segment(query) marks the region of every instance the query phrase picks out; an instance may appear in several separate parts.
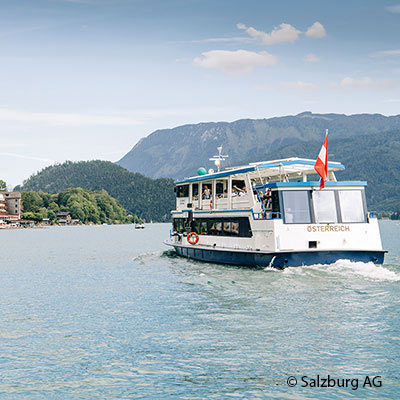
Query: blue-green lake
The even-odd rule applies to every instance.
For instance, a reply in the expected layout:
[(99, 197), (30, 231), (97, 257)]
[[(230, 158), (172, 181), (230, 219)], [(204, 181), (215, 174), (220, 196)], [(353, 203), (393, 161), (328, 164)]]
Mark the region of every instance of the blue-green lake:
[[(282, 270), (240, 268), (192, 261), (176, 257), (162, 243), (169, 235), (170, 224), (150, 224), (143, 230), (135, 230), (133, 226), (86, 226), (0, 231), (0, 399), (293, 399), (400, 399), (400, 224), (384, 220), (380, 224), (384, 246), (389, 252), (383, 266), (342, 261), (330, 266), (315, 266)], [(307, 382), (318, 377), (358, 379), (358, 387), (302, 387), (302, 376)], [(377, 387), (362, 387), (366, 376), (377, 377)], [(299, 383), (294, 387), (289, 387), (286, 380), (294, 376)]]

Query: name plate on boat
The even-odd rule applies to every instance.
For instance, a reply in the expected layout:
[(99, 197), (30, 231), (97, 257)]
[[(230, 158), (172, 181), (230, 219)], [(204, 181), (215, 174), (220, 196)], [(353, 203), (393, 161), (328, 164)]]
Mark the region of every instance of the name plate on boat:
[(350, 226), (348, 225), (316, 225), (318, 226), (312, 225), (308, 225), (307, 227), (307, 231), (310, 232), (349, 232), (350, 230)]

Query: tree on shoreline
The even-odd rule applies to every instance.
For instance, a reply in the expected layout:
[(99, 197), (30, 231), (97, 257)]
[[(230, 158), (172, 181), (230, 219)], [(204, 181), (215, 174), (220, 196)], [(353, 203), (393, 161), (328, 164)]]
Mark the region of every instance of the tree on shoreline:
[(23, 219), (30, 219), (39, 222), (46, 218), (53, 222), (55, 221), (57, 212), (69, 212), (72, 218), (80, 220), (83, 223), (92, 223), (96, 224), (107, 223), (136, 223), (139, 219), (136, 215), (128, 216), (126, 210), (121, 206), (117, 200), (113, 198), (105, 191), (92, 191), (79, 188), (69, 188), (57, 194), (50, 194), (42, 191), (36, 192), (34, 191), (22, 192), (22, 199), (24, 208)]

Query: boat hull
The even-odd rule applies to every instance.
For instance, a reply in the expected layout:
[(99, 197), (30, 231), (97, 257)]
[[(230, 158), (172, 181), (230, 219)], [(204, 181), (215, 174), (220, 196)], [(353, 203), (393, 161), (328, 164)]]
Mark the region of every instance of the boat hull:
[(343, 250), (333, 251), (302, 251), (290, 252), (268, 253), (245, 251), (234, 251), (215, 249), (203, 249), (205, 248), (172, 245), (178, 255), (196, 260), (209, 262), (252, 267), (264, 267), (269, 266), (279, 268), (284, 268), (290, 266), (304, 266), (318, 264), (332, 264), (339, 260), (344, 259), (356, 262), (372, 262), (376, 264), (383, 264), (385, 251), (361, 251), (351, 250), (347, 251)]

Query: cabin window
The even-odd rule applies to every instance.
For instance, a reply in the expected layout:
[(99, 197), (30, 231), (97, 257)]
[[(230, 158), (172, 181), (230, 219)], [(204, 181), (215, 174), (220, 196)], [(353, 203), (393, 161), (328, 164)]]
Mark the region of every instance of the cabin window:
[(201, 220), (195, 220), (194, 223), (194, 231), (198, 234), (202, 235), (207, 234), (207, 221)]
[(215, 220), (210, 222), (209, 229), (208, 231), (210, 235), (221, 236), (222, 236), (222, 222), (220, 221)]
[(217, 198), (220, 198), (227, 197), (227, 187), (226, 180), (217, 180), (216, 183), (216, 192)]
[(364, 211), (363, 192), (360, 190), (343, 190), (339, 192), (339, 197), (341, 213), (341, 222), (345, 223), (358, 222), (366, 222), (366, 214)]
[(193, 226), (193, 230), (198, 234), (205, 234), (213, 236), (231, 236), (248, 237), (252, 237), (252, 234), (250, 226), (249, 219), (245, 217), (239, 217), (237, 218), (202, 218), (194, 220)]
[(223, 223), (223, 227), (224, 235), (227, 236), (239, 236), (239, 226), (240, 226), (239, 222), (231, 221), (233, 222), (225, 222)]
[[(230, 232), (232, 236), (238, 236), (239, 234), (239, 222), (231, 222), (231, 225)], [(245, 228), (250, 234), (250, 226), (246, 226)], [(248, 220), (247, 221), (248, 223)], [(251, 234), (250, 235), (251, 237)]]
[(174, 218), (173, 221), (173, 229), (175, 232), (182, 233), (185, 231), (185, 219), (183, 218)]
[(297, 190), (291, 191), (284, 191), (282, 192), (284, 212), (284, 219), (285, 223), (311, 223), (310, 207), (309, 202), (309, 191)]
[(189, 185), (181, 185), (177, 187), (177, 197), (180, 198), (185, 197), (189, 197)]
[(226, 233), (230, 235), (231, 231), (231, 222), (223, 222), (223, 229), (224, 233)]
[(275, 218), (279, 217), (281, 210), (280, 211), (279, 192), (276, 190), (271, 192), (272, 208), (272, 217)]
[(315, 221), (317, 223), (334, 223), (338, 222), (337, 214), (336, 210), (335, 191), (327, 191), (315, 191), (312, 193)]
[(245, 181), (243, 180), (232, 180), (232, 195), (235, 196), (240, 196), (246, 194), (246, 188)]
[(198, 183), (194, 183), (196, 184), (192, 184), (192, 196), (193, 200), (198, 200), (199, 188), (199, 187)]

